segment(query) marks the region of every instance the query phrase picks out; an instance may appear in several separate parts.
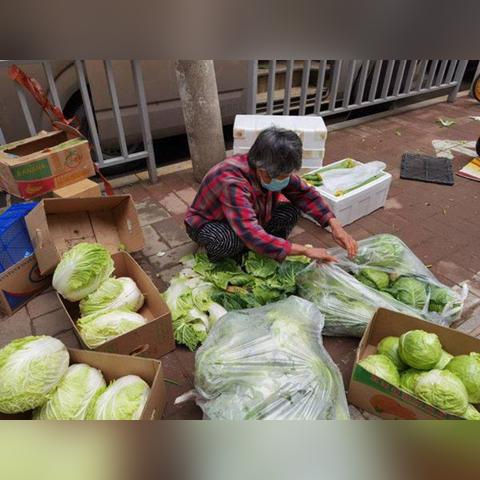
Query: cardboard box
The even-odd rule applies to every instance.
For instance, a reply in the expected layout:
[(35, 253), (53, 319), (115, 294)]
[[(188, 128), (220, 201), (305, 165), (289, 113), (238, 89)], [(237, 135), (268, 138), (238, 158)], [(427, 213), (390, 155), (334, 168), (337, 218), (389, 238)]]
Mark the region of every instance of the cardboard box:
[(26, 199), (35, 198), (57, 189), (94, 175), (95, 173), (88, 142), (79, 132), (71, 127), (56, 123), (62, 129), (51, 132), (42, 132), (35, 136), (1, 146), (0, 151), (0, 188), (13, 195)]
[(101, 196), (101, 192), (100, 185), (94, 181), (87, 179), (85, 179), (75, 183), (53, 191), (53, 196), (60, 198), (78, 198), (93, 197), (97, 197)]
[(9, 316), (24, 306), (25, 304), (51, 284), (51, 276), (42, 276), (39, 271), (37, 261), (34, 254), (21, 260), (0, 274), (0, 313)]
[[(84, 363), (100, 370), (103, 374), (107, 383), (126, 375), (137, 375), (147, 382), (151, 388), (150, 394), (141, 416), (140, 420), (160, 420), (163, 414), (166, 402), (166, 392), (161, 362), (157, 360), (125, 356), (114, 354), (73, 349), (69, 349), (70, 359), (70, 365), (77, 363)], [(4, 420), (25, 419), (31, 419), (32, 411), (14, 415), (0, 414), (0, 419)]]
[[(148, 321), (146, 324), (109, 341), (92, 350), (131, 355), (137, 355), (152, 358), (158, 358), (175, 349), (171, 317), (170, 312), (162, 297), (150, 278), (132, 257), (127, 252), (120, 252), (113, 255), (115, 266), (114, 277), (129, 277), (133, 279), (145, 298), (145, 303), (138, 313), (145, 317)], [(76, 323), (80, 317), (79, 302), (70, 302), (57, 294), (60, 301), (68, 317), (81, 344), (87, 349), (89, 348), (84, 342), (77, 328)]]
[(462, 418), (444, 412), (430, 405), (402, 390), (388, 383), (361, 367), (358, 362), (369, 355), (376, 353), (376, 348), (379, 342), (386, 336), (399, 336), (408, 331), (418, 329), (437, 334), (444, 349), (455, 356), (472, 352), (480, 352), (480, 339), (465, 334), (459, 331), (440, 326), (417, 318), (380, 308), (372, 319), (361, 340), (357, 352), (348, 393), (348, 401), (354, 405), (386, 419), (458, 419)]
[(26, 217), (26, 223), (35, 251), (41, 274), (51, 273), (59, 262), (62, 254), (77, 244), (83, 242), (97, 242), (103, 245), (112, 253), (124, 250), (132, 252), (141, 250), (144, 246), (144, 238), (134, 203), (130, 195), (120, 195), (107, 197), (60, 199), (43, 199)]

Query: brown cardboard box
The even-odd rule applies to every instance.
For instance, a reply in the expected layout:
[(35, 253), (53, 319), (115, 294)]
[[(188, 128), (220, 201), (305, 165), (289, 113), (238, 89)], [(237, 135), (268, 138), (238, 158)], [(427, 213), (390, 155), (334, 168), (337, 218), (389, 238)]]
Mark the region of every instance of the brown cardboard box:
[[(175, 349), (171, 317), (169, 310), (162, 297), (150, 278), (131, 256), (125, 252), (119, 252), (112, 255), (115, 265), (114, 277), (129, 277), (133, 279), (145, 298), (145, 303), (138, 313), (145, 317), (148, 321), (146, 324), (109, 341), (101, 345), (93, 350), (130, 355), (137, 355), (152, 358), (158, 358)], [(78, 302), (70, 302), (57, 294), (73, 327), (76, 334), (84, 348), (89, 348), (83, 341), (75, 324), (80, 317)]]
[[(70, 365), (77, 363), (84, 363), (101, 370), (107, 383), (126, 375), (137, 375), (147, 382), (151, 388), (150, 394), (141, 416), (140, 420), (157, 420), (161, 419), (166, 403), (166, 393), (162, 366), (160, 361), (152, 359), (148, 359), (107, 353), (88, 351), (75, 349), (69, 349), (70, 359)], [(0, 419), (4, 420), (25, 419), (31, 419), (32, 412), (26, 412), (21, 414), (13, 415), (0, 414)]]
[(94, 175), (95, 173), (88, 142), (79, 132), (71, 127), (57, 123), (56, 125), (62, 129), (51, 132), (42, 132), (35, 136), (1, 146), (0, 151), (0, 188), (16, 196), (26, 199), (35, 198), (57, 189)]
[(34, 255), (32, 255), (23, 259), (0, 274), (0, 313), (9, 316), (21, 308), (30, 300), (51, 284), (51, 277), (40, 275), (36, 259)]
[(53, 191), (53, 196), (60, 198), (78, 198), (93, 197), (97, 197), (101, 196), (100, 185), (93, 181), (88, 179), (85, 179), (80, 181)]
[(25, 217), (29, 234), (35, 250), (40, 272), (44, 274), (53, 272), (63, 253), (75, 245), (82, 242), (97, 242), (103, 245), (112, 253), (123, 250), (132, 252), (141, 250), (145, 243), (134, 203), (130, 195), (116, 196), (91, 198), (51, 199), (44, 199)]
[(372, 319), (363, 336), (358, 348), (348, 393), (348, 401), (354, 405), (386, 419), (462, 419), (454, 415), (448, 414), (428, 404), (372, 374), (360, 366), (358, 362), (367, 356), (376, 353), (376, 348), (379, 342), (386, 336), (399, 336), (408, 331), (418, 329), (437, 334), (444, 349), (453, 355), (467, 354), (471, 352), (480, 352), (480, 339), (465, 334), (459, 331), (440, 326), (417, 318), (380, 308)]

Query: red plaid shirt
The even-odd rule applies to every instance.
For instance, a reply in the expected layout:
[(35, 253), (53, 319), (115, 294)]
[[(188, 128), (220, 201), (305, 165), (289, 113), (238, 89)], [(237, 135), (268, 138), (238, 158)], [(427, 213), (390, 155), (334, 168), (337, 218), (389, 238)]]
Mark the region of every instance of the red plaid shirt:
[(227, 221), (247, 247), (255, 252), (269, 256), (281, 261), (290, 253), (292, 243), (287, 240), (268, 234), (263, 227), (270, 220), (272, 212), (282, 195), (302, 211), (308, 214), (323, 226), (327, 225), (329, 220), (334, 216), (330, 209), (316, 189), (310, 186), (297, 175), (292, 175), (288, 186), (280, 192), (272, 192), (262, 188), (255, 171), (248, 166), (247, 154), (230, 157), (213, 167), (205, 176), (197, 194), (185, 217), (185, 223), (193, 229), (197, 230), (207, 223), (213, 221)]

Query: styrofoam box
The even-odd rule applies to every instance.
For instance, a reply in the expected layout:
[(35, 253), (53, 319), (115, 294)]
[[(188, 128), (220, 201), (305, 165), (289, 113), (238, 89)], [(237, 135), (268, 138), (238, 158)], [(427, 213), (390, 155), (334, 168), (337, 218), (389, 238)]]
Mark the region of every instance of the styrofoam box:
[[(326, 191), (320, 187), (316, 187), (327, 202), (335, 215), (342, 225), (347, 225), (362, 217), (363, 217), (380, 208), (384, 207), (392, 180), (392, 176), (388, 172), (383, 172), (379, 178), (369, 183), (350, 192), (338, 197)], [(322, 168), (308, 172), (310, 174), (322, 170)], [(345, 159), (328, 165), (329, 166), (343, 162)], [(362, 163), (354, 160), (355, 163), (360, 164)]]
[[(317, 169), (323, 165), (323, 161), (325, 150), (323, 149), (317, 149), (315, 150), (303, 150), (302, 157), (302, 168)], [(251, 147), (238, 147), (233, 149), (233, 154), (247, 154)]]

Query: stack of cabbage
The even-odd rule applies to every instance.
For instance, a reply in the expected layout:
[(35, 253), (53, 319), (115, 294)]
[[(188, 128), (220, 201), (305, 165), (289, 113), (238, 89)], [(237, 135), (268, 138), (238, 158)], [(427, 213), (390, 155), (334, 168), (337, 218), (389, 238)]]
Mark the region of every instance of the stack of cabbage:
[(291, 297), (260, 308), (229, 312), (215, 324), (205, 342), (196, 353), (195, 386), (198, 397), (197, 402), (208, 418), (231, 420), (256, 419), (348, 419), (349, 415), (341, 376), (337, 368), (322, 345), (321, 336), (323, 317), (313, 304), (297, 297)]
[(140, 377), (129, 375), (115, 380), (107, 387), (102, 373), (98, 370), (82, 363), (69, 366), (69, 353), (65, 346), (57, 339), (47, 336), (30, 336), (15, 340), (0, 350), (0, 412), (7, 414), (15, 414), (34, 410), (32, 418), (43, 420), (83, 420), (87, 419), (104, 420), (139, 420), (151, 389)]
[(227, 311), (257, 307), (279, 300), (296, 291), (296, 274), (305, 267), (309, 260), (305, 257), (295, 256), (289, 257), (282, 263), (253, 252), (247, 252), (240, 263), (230, 258), (216, 263), (210, 262), (204, 252), (181, 259), (185, 267), (172, 281), (169, 288), (164, 295), (167, 304), (171, 310), (176, 341), (186, 345), (191, 351), (204, 341), (212, 325)]
[(339, 259), (338, 265), (312, 265), (301, 273), (297, 279), (298, 291), (301, 296), (317, 304), (326, 317), (326, 327), (324, 333), (328, 335), (347, 335), (360, 336), (377, 308), (382, 307), (401, 312), (447, 326), (461, 315), (466, 289), (460, 294), (438, 282), (423, 264), (400, 239), (391, 235), (377, 235), (359, 242), (359, 252), (352, 262), (347, 258), (344, 250), (337, 248), (328, 251)]
[(128, 277), (115, 278), (111, 277), (114, 270), (113, 261), (109, 253), (102, 245), (95, 243), (80, 243), (64, 254), (54, 273), (52, 285), (63, 297), (70, 301), (80, 301), (80, 309), (81, 317), (76, 324), (85, 343), (91, 348), (95, 348), (108, 341), (146, 323), (146, 319), (136, 312), (143, 306), (144, 298), (134, 281)]
[(437, 335), (420, 330), (411, 330), (398, 337), (386, 337), (377, 345), (377, 353), (369, 356), (359, 362), (360, 366), (389, 383), (404, 390), (429, 404), (450, 414), (464, 417), (471, 420), (480, 420), (480, 414), (472, 404), (480, 404), (480, 354), (472, 352), (468, 355), (460, 355), (454, 357), (443, 349)]

